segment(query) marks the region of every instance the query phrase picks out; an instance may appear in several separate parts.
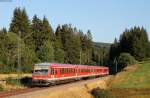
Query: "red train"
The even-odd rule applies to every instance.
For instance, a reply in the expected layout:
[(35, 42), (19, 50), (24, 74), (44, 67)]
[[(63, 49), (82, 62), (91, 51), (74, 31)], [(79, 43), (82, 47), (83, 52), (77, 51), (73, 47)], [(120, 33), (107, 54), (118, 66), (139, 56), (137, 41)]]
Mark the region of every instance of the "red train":
[(65, 80), (77, 80), (83, 78), (85, 78), (93, 76), (100, 76), (107, 75), (109, 74), (109, 70), (108, 67), (96, 66), (81, 65), (65, 64), (49, 63), (38, 63), (40, 64), (35, 64), (32, 78), (33, 82), (33, 85), (37, 85), (42, 84), (46, 85), (54, 83)]

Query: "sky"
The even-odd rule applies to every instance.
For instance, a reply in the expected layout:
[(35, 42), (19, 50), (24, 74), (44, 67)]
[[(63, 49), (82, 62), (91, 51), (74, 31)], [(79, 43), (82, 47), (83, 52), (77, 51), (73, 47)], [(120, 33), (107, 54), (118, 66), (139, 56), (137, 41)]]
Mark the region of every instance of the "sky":
[(81, 29), (86, 33), (88, 29), (90, 29), (92, 34), (93, 40), (93, 41), (98, 42), (102, 42), (111, 43), (113, 42), (115, 37), (119, 38), (120, 34), (127, 28), (129, 29), (134, 26), (143, 26), (147, 31), (150, 39), (150, 0), (0, 0), (0, 28), (4, 27), (9, 28), (9, 25), (13, 16), (13, 10), (17, 7), (25, 8), (30, 20), (31, 20), (34, 14), (35, 14), (42, 19), (45, 15), (47, 17), (50, 23), (54, 30), (55, 30), (59, 23), (60, 24), (71, 24), (79, 29)]

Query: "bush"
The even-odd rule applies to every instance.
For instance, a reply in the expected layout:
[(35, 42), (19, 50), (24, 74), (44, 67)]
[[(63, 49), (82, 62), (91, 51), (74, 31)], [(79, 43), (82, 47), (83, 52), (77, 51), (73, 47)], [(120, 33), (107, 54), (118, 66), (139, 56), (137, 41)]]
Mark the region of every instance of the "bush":
[(4, 89), (2, 85), (0, 85), (0, 91), (3, 91)]
[(119, 57), (118, 58), (118, 64), (125, 65), (132, 65), (136, 63), (136, 62), (135, 58), (128, 53), (121, 53)]
[(19, 85), (20, 87), (21, 84), (20, 79), (13, 79), (12, 77), (8, 77), (7, 79), (6, 77), (6, 83), (8, 84), (15, 85)]
[(23, 77), (23, 79), (22, 77), (20, 81), (23, 86), (30, 87), (32, 86), (32, 78), (30, 77)]
[(108, 91), (103, 89), (97, 88), (96, 88), (92, 90), (91, 93), (92, 94), (94, 98), (114, 98), (114, 96), (112, 96), (112, 94)]

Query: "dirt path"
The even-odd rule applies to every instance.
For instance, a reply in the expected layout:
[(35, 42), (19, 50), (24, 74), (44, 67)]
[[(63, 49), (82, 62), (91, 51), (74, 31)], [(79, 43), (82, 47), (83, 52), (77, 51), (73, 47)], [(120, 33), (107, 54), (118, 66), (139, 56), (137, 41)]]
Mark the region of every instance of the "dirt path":
[(91, 94), (88, 92), (92, 89), (97, 87), (106, 88), (107, 88), (107, 82), (111, 77), (112, 76), (108, 76), (106, 77), (102, 77), (94, 79), (87, 80), (81, 81), (79, 81), (72, 83), (61, 85), (54, 86), (43, 90), (37, 91), (32, 92), (18, 95), (9, 97), (6, 98), (92, 98)]

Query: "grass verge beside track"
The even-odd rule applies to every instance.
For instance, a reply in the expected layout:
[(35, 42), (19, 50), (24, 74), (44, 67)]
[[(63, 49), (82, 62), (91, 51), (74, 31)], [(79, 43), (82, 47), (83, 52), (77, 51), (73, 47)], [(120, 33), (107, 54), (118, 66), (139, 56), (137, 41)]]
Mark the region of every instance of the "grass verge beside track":
[(121, 72), (117, 74), (109, 86), (110, 86), (110, 92), (111, 92), (118, 98), (150, 98), (150, 61), (143, 61), (145, 62), (141, 62), (136, 65), (131, 65), (126, 68)]

